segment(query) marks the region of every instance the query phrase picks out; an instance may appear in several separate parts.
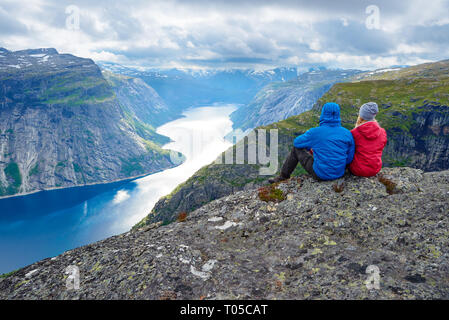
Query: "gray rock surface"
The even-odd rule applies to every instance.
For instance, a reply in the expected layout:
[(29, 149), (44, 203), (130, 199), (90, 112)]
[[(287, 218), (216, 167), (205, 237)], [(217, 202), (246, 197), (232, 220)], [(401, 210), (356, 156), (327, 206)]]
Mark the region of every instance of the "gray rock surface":
[[(407, 168), (385, 168), (379, 177), (367, 178), (348, 176), (343, 181), (335, 182), (316, 182), (309, 177), (294, 178), (277, 186), (284, 194), (286, 199), (279, 203), (260, 201), (257, 189), (242, 191), (214, 201), (192, 212), (185, 221), (162, 226), (158, 223), (67, 252), (55, 258), (43, 260), (0, 279), (0, 299), (251, 299), (449, 299), (449, 251), (448, 246), (449, 214), (449, 171), (424, 173), (420, 170)], [(71, 265), (78, 266), (80, 273), (80, 290), (67, 290), (65, 269)], [(380, 289), (368, 289), (365, 282), (368, 278), (367, 266), (375, 265), (380, 272)]]

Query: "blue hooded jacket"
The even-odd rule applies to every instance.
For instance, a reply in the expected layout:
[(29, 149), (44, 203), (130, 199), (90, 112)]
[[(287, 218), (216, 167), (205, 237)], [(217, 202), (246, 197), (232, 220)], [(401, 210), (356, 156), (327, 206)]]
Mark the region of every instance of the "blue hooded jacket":
[(313, 168), (317, 176), (323, 180), (332, 180), (340, 178), (344, 175), (346, 166), (352, 162), (355, 149), (354, 139), (350, 131), (341, 126), (340, 111), (340, 106), (335, 103), (327, 103), (323, 106), (320, 121), (320, 126), (311, 129), (302, 135), (297, 137), (294, 141), (294, 146), (300, 149), (304, 148), (309, 150), (313, 148), (314, 161)]

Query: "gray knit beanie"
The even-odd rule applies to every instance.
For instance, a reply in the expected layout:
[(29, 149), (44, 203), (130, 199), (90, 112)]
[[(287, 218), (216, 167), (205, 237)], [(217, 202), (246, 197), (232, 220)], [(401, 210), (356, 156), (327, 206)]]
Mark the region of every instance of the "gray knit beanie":
[(378, 109), (378, 105), (374, 102), (369, 102), (362, 105), (359, 112), (359, 116), (363, 119), (369, 121), (374, 120), (375, 117), (379, 111)]

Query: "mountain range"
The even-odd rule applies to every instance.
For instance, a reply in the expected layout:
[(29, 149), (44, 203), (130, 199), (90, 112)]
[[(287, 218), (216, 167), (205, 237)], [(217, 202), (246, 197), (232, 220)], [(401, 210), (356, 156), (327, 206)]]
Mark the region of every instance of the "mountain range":
[[(167, 142), (168, 138), (158, 135), (152, 125), (172, 118), (156, 93), (141, 81), (110, 76), (107, 81), (99, 68), (92, 60), (80, 58), (69, 54), (60, 54), (54, 49), (33, 49), (13, 52), (0, 47), (0, 196), (22, 194), (47, 189), (108, 182), (156, 172), (173, 166), (167, 150), (161, 150), (161, 144)], [(156, 116), (158, 111), (161, 116), (153, 121), (149, 121), (151, 109), (146, 110), (143, 106), (152, 107)]]
[(296, 78), (298, 71), (294, 68), (279, 68), (263, 71), (232, 69), (222, 70), (156, 69), (146, 71), (110, 63), (100, 63), (101, 69), (90, 59), (79, 58), (69, 54), (59, 54), (54, 48), (21, 50), (13, 52), (1, 47), (0, 52), (0, 82), (2, 90), (0, 94), (0, 141), (1, 145), (0, 166), (0, 197), (28, 193), (47, 189), (110, 182), (156, 172), (173, 166), (169, 159), (168, 152), (159, 148), (170, 140), (156, 133), (156, 127), (182, 116), (182, 112), (190, 107), (219, 102), (246, 103), (259, 90), (272, 81), (283, 82)]
[(210, 70), (180, 69), (175, 68), (169, 69), (157, 69), (141, 70), (109, 62), (100, 62), (97, 63), (103, 69), (108, 70), (114, 73), (140, 78), (157, 91), (157, 92), (171, 108), (171, 110), (181, 112), (186, 109), (195, 106), (208, 105), (216, 103), (224, 103), (245, 104), (249, 102), (257, 92), (270, 82), (283, 82), (297, 78), (297, 69), (293, 67), (285, 67), (268, 70), (258, 71), (251, 69), (222, 69)]
[(111, 182), (156, 172), (173, 166), (166, 151), (160, 148), (170, 140), (156, 133), (156, 127), (180, 117), (188, 107), (219, 102), (246, 103), (262, 88), (273, 81), (278, 84), (287, 83), (298, 76), (296, 68), (280, 68), (262, 71), (234, 69), (217, 70), (164, 69), (142, 70), (126, 67), (113, 63), (99, 63), (101, 69), (92, 60), (80, 58), (69, 54), (59, 54), (54, 48), (21, 50), (14, 52), (0, 48), (0, 82), (2, 90), (0, 94), (0, 140), (1, 144), (0, 167), (0, 197), (27, 193), (54, 188)]

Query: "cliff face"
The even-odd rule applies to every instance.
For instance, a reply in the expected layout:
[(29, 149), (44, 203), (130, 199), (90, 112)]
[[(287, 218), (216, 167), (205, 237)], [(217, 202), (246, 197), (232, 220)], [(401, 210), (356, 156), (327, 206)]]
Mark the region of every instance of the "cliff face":
[[(153, 172), (172, 166), (167, 152), (160, 149), (154, 142), (157, 138), (152, 131), (136, 118), (127, 117), (111, 87), (103, 77), (99, 68), (89, 59), (84, 59), (66, 54), (59, 54), (53, 49), (41, 49), (12, 52), (3, 49), (0, 53), (0, 196), (23, 193), (55, 187), (66, 187), (85, 184), (107, 182)], [(137, 131), (137, 123), (141, 131)]]
[[(165, 226), (155, 224), (67, 252), (57, 257), (41, 261), (0, 279), (0, 299), (300, 299), (449, 299), (449, 254), (448, 241), (449, 171), (428, 173), (408, 168), (386, 168), (378, 178), (346, 177), (344, 182), (315, 182), (310, 177), (294, 178), (275, 187), (277, 197), (267, 196), (266, 189), (242, 191), (212, 202), (191, 213), (186, 218)], [(66, 268), (72, 265), (79, 267), (80, 290), (68, 290)], [(369, 267), (379, 270), (379, 289), (368, 289), (366, 285)]]
[(256, 127), (270, 124), (304, 112), (310, 110), (320, 97), (330, 89), (334, 83), (346, 80), (361, 72), (356, 70), (317, 70), (301, 74), (297, 79), (286, 82), (277, 82), (269, 84), (260, 91), (257, 94), (250, 103), (241, 107), (232, 114), (233, 128), (245, 131)]
[(172, 112), (155, 90), (139, 78), (131, 77), (112, 73), (108, 71), (102, 71), (102, 73), (105, 78), (113, 88), (121, 105), (129, 112), (143, 122), (153, 127), (157, 127), (165, 123), (173, 120), (181, 115)]
[[(282, 164), (292, 145), (295, 137), (318, 125), (322, 104), (333, 100), (341, 105), (342, 125), (349, 129), (353, 128), (357, 118), (359, 109), (362, 104), (369, 101), (376, 101), (380, 108), (377, 120), (387, 131), (388, 143), (384, 151), (383, 160), (384, 166), (408, 166), (428, 171), (449, 169), (449, 60), (380, 74), (355, 76), (354, 82), (339, 83), (334, 85), (317, 103), (311, 110), (262, 128), (279, 130), (279, 164)], [(183, 211), (189, 212), (208, 202), (236, 191), (262, 184), (268, 177), (258, 175), (258, 166), (242, 165), (222, 165), (210, 164), (200, 170), (168, 196), (160, 199), (152, 211), (138, 226), (159, 221), (172, 221)], [(294, 174), (305, 174), (304, 170), (299, 167)]]
[(400, 164), (421, 168), (427, 171), (446, 169), (449, 167), (449, 114), (448, 106), (439, 104), (431, 103), (433, 104), (425, 104), (419, 108), (423, 111), (412, 115), (414, 124), (410, 129), (410, 135), (404, 135), (402, 139), (398, 138), (392, 140), (386, 151), (386, 156), (393, 160), (390, 164), (394, 165), (397, 159), (406, 159)]

